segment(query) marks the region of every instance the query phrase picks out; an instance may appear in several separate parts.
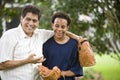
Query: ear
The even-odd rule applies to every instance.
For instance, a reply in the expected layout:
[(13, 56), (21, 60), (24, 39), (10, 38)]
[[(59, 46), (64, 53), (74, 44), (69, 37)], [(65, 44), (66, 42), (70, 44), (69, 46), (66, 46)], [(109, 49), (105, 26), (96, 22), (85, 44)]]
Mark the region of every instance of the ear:
[(67, 26), (67, 30), (69, 30), (69, 26)]
[(51, 27), (53, 30), (53, 25), (55, 24), (51, 23)]
[(21, 15), (20, 20), (22, 23), (23, 18)]

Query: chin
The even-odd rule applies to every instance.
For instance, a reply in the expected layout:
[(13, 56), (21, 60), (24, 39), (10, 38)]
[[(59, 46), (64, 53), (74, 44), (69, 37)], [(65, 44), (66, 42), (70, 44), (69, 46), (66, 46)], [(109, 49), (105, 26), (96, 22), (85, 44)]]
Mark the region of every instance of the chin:
[(62, 36), (58, 36), (55, 38), (59, 38), (59, 39), (64, 37)]
[(65, 36), (61, 35), (55, 35), (56, 38), (63, 38)]

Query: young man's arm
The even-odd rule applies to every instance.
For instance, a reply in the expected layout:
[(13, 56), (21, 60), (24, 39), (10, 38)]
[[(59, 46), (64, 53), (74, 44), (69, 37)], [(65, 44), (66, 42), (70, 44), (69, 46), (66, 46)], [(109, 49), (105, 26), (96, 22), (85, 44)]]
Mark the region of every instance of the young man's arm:
[[(74, 74), (73, 72), (69, 70), (67, 71), (61, 71), (61, 76), (63, 77), (67, 76), (65, 77), (74, 76), (75, 76), (75, 72)], [(76, 77), (76, 80), (79, 80), (84, 77), (82, 76), (78, 76), (80, 77)]]
[(75, 75), (72, 71), (68, 70), (69, 71), (61, 71), (61, 76), (65, 77), (65, 76), (69, 77), (67, 76), (75, 76)]

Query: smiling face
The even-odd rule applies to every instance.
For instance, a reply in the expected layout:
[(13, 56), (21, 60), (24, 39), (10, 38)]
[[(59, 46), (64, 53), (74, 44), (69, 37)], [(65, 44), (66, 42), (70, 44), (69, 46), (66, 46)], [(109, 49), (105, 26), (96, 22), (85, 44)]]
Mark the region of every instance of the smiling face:
[(67, 24), (67, 20), (62, 18), (56, 18), (54, 21), (54, 23), (52, 23), (52, 28), (54, 32), (54, 37), (58, 39), (61, 39), (65, 37), (66, 33), (67, 29), (68, 31), (69, 26)]
[(26, 34), (27, 35), (31, 37), (34, 31), (38, 26), (39, 22), (38, 17), (38, 15), (31, 13), (33, 12), (28, 12), (25, 17), (22, 17), (21, 15), (21, 23), (23, 30)]

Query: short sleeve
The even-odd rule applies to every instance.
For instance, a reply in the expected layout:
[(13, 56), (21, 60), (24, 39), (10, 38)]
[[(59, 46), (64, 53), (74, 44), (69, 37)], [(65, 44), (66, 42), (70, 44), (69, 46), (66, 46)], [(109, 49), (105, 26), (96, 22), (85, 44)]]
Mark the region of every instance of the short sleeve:
[(0, 40), (0, 63), (8, 60), (12, 60), (13, 59), (13, 55), (15, 43), (15, 39), (14, 41), (12, 37), (9, 36), (11, 35), (7, 32), (5, 32), (2, 36)]
[(73, 53), (71, 66), (70, 70), (76, 74), (76, 76), (83, 76), (83, 69), (80, 65), (78, 57), (78, 53), (77, 46), (75, 46), (73, 50)]

